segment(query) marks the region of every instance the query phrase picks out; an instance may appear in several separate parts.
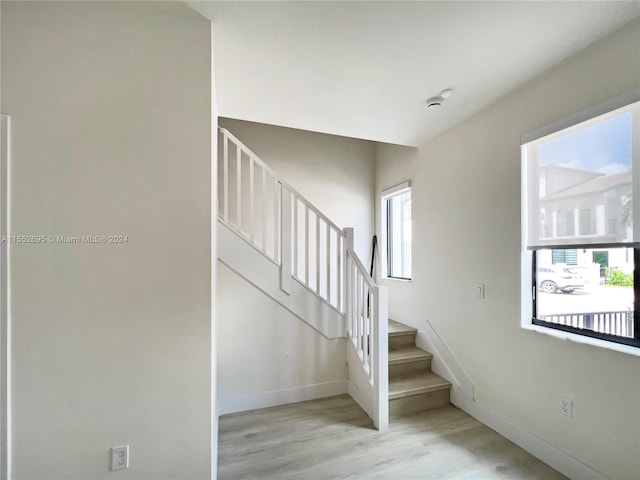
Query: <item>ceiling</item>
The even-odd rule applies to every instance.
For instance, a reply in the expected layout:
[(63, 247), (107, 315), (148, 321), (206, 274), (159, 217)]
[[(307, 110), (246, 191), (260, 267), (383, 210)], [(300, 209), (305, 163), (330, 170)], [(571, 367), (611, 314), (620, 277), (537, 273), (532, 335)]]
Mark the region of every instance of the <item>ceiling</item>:
[[(220, 116), (396, 144), (416, 146), (469, 117), (548, 68), (640, 15), (640, 1), (554, 2), (467, 1), (383, 2), (353, 1), (295, 1), (291, 2), (186, 2), (214, 22), (214, 55), (216, 88)], [(438, 110), (426, 110), (424, 101), (446, 88), (453, 88), (453, 94)]]

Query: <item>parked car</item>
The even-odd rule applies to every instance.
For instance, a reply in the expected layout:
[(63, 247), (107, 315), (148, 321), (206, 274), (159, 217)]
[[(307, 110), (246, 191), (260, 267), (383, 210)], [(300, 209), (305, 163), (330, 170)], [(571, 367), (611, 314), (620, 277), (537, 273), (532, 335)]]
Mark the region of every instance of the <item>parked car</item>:
[(584, 279), (573, 269), (566, 266), (554, 265), (552, 266), (540, 266), (537, 270), (537, 284), (540, 291), (547, 293), (555, 293), (559, 291), (566, 293), (572, 293), (575, 289), (584, 288)]

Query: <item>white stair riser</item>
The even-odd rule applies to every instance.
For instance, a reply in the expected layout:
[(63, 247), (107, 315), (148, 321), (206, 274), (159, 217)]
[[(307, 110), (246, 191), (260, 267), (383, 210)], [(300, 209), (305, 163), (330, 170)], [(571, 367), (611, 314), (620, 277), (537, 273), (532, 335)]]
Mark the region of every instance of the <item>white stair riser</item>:
[(389, 365), (388, 370), (390, 379), (408, 376), (415, 374), (420, 374), (431, 370), (431, 359), (422, 359), (399, 364)]
[(402, 334), (389, 335), (388, 342), (389, 350), (397, 350), (415, 345), (415, 332), (410, 333)]
[(426, 410), (436, 408), (448, 405), (450, 401), (450, 389), (446, 388), (441, 390), (403, 397), (389, 401), (389, 413), (390, 417), (397, 417), (414, 414)]
[(431, 372), (431, 354), (415, 347), (417, 331), (397, 322), (392, 322), (388, 339), (391, 362), (388, 368), (390, 382), (394, 382), (393, 390), (390, 385), (389, 416), (395, 418), (449, 405), (451, 385), (445, 380)]

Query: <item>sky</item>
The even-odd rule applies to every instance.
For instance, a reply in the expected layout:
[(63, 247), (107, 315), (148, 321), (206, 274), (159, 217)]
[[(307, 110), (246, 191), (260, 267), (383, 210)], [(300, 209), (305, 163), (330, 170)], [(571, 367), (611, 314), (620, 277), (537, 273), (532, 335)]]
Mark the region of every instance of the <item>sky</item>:
[(632, 117), (630, 112), (625, 112), (588, 127), (541, 144), (539, 148), (539, 165), (553, 165), (610, 174), (620, 173), (631, 170), (632, 134)]

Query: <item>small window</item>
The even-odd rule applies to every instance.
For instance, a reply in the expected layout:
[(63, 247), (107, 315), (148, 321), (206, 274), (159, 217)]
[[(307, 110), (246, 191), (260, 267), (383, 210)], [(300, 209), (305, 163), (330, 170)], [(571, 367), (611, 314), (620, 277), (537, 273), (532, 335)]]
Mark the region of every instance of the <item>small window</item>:
[(522, 143), (523, 181), (523, 280), (530, 290), (523, 289), (523, 305), (530, 304), (531, 324), (640, 348), (639, 290), (640, 228), (640, 192), (636, 189), (640, 182), (640, 112), (639, 91), (525, 136)]
[[(592, 257), (594, 262), (592, 263), (600, 265), (600, 273), (601, 283), (604, 283), (605, 275), (606, 275), (606, 271), (609, 265), (608, 256), (609, 251), (593, 251)], [(625, 250), (625, 261), (629, 264), (629, 256)]]
[(409, 182), (407, 182), (382, 192), (382, 204), (384, 237), (385, 243), (383, 251), (386, 255), (386, 277), (391, 278), (411, 280), (411, 244), (412, 240), (411, 223), (411, 190)]
[(579, 222), (580, 228), (580, 235), (590, 235), (595, 233), (593, 227), (591, 213), (591, 209), (580, 209), (580, 218)]
[(558, 264), (577, 265), (577, 250), (573, 249), (569, 249), (565, 250), (552, 250), (552, 264)]

